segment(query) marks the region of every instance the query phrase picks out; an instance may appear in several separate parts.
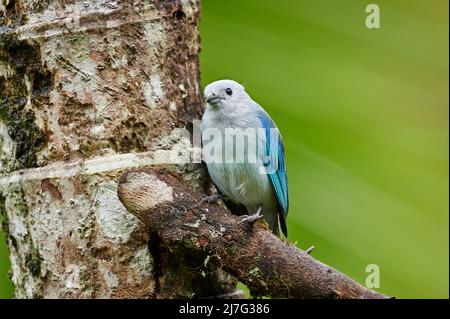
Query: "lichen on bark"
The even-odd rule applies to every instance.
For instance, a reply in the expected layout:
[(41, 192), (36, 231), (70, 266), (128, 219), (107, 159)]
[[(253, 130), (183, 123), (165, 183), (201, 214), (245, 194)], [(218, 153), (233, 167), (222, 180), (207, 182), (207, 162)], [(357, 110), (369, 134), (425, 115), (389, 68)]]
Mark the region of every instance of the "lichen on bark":
[(16, 145), (14, 154), (17, 161), (16, 168), (28, 168), (37, 166), (37, 154), (39, 150), (45, 144), (45, 134), (35, 123), (33, 108), (37, 107), (46, 97), (51, 85), (51, 75), (46, 69), (41, 66), (39, 49), (39, 45), (31, 45), (24, 41), (18, 40), (16, 36), (10, 35), (3, 35), (0, 39), (0, 64), (5, 69), (0, 76), (0, 119), (8, 128), (8, 134)]

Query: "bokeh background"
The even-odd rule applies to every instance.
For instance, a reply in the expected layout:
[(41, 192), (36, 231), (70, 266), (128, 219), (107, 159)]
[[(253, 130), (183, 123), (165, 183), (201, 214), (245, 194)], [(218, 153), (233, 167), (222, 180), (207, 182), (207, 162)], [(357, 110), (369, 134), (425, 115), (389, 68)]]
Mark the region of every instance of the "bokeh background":
[[(285, 142), (291, 204), (288, 218), (289, 238), (303, 248), (316, 245), (313, 256), (364, 283), (366, 264), (378, 264), (381, 272), (379, 291), (401, 298), (448, 298), (449, 272), (449, 206), (449, 147), (448, 0), (430, 0), (366, 1), (304, 0), (203, 0), (202, 5), (202, 40), (201, 71), (204, 84), (225, 77), (244, 83), (250, 95), (268, 111), (279, 127)], [(365, 25), (365, 6), (370, 3), (379, 4), (381, 11), (381, 29), (367, 29)]]
[[(365, 25), (365, 6), (373, 1), (345, 0), (203, 0), (201, 30), (202, 46), (201, 63), (203, 84), (219, 79), (230, 78), (245, 84), (249, 93), (268, 111), (282, 132), (286, 147), (291, 207), (288, 219), (289, 239), (302, 248), (316, 245), (313, 256), (364, 283), (367, 264), (378, 264), (381, 272), (379, 291), (400, 298), (449, 298), (449, 90), (449, 43), (448, 0), (424, 0), (375, 1), (381, 7), (381, 29), (367, 29)], [(0, 297), (10, 297), (13, 289), (6, 276), (9, 266), (5, 242), (0, 239)]]

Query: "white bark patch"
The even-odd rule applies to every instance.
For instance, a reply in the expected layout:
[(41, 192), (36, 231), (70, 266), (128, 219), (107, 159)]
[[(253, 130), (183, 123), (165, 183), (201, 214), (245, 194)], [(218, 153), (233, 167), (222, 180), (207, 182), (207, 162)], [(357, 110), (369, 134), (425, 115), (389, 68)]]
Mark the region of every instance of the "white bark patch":
[(184, 224), (185, 226), (194, 228), (198, 228), (200, 225), (200, 220), (198, 220), (194, 223), (188, 223)]
[(15, 72), (12, 67), (8, 64), (4, 63), (5, 62), (0, 61), (0, 76), (2, 76), (6, 78), (7, 79), (11, 76), (15, 74)]
[(95, 107), (98, 113), (97, 117), (98, 116), (101, 119), (103, 119), (103, 115), (106, 113), (108, 105), (111, 103), (110, 98), (109, 99), (108, 95), (100, 94), (96, 94), (92, 96), (92, 97), (94, 104)]
[(163, 97), (164, 96), (163, 87), (162, 81), (158, 75), (152, 75), (149, 82), (145, 82), (143, 85), (143, 94), (145, 98), (147, 105), (151, 108), (155, 108), (159, 105), (158, 104)]
[(192, 148), (191, 140), (189, 131), (183, 128), (175, 128), (170, 135), (177, 137), (177, 139), (171, 147), (170, 159), (171, 163), (182, 164), (191, 162)]
[(11, 234), (14, 238), (19, 239), (23, 238), (24, 236), (28, 234), (27, 228), (25, 222), (26, 224), (25, 218), (22, 216), (17, 215), (13, 215), (10, 221), (11, 229), (10, 228)]
[(105, 133), (105, 129), (104, 125), (100, 125), (102, 124), (92, 127), (92, 129), (90, 131), (93, 136), (99, 138), (101, 138), (104, 133)]
[(66, 267), (65, 274), (67, 274), (66, 284), (66, 288), (71, 289), (79, 289), (80, 287), (80, 267), (74, 264), (70, 264)]
[(213, 229), (210, 230), (210, 233), (212, 238), (216, 238), (220, 236), (223, 236), (224, 232), (225, 234), (226, 228), (221, 225), (220, 226), (219, 230)]
[[(90, 103), (90, 94), (96, 91), (100, 85), (97, 80), (97, 63), (91, 59), (88, 52), (81, 52), (78, 56), (74, 57), (69, 61), (64, 61), (58, 60), (58, 67), (65, 69), (61, 72), (64, 73), (69, 80), (62, 83), (63, 90), (72, 96), (76, 96), (77, 100), (82, 103)], [(56, 58), (61, 60), (62, 55), (56, 53)], [(86, 39), (84, 46), (88, 47), (88, 42)], [(79, 44), (83, 46), (83, 43)]]
[(194, 13), (193, 6), (193, 1), (191, 0), (181, 0), (181, 3), (183, 7), (183, 11), (186, 15), (187, 17), (192, 18)]
[(177, 111), (177, 106), (175, 102), (171, 102), (169, 106), (169, 109), (172, 111)]
[(165, 43), (166, 37), (166, 31), (162, 23), (155, 21), (150, 22), (143, 23), (144, 31), (144, 35), (146, 40), (148, 44), (149, 53), (156, 56), (158, 53), (158, 47)]
[(192, 147), (190, 138), (191, 138), (190, 134), (188, 130), (184, 128), (176, 128), (171, 131), (170, 135), (163, 136), (156, 141), (154, 145), (154, 158), (156, 162), (178, 164), (185, 164), (191, 162)]
[(148, 277), (148, 274), (150, 274), (153, 268), (152, 261), (149, 250), (146, 246), (136, 252), (135, 256), (129, 265), (133, 269), (134, 273), (138, 278), (135, 279), (139, 282)]
[(106, 284), (109, 289), (114, 288), (118, 286), (119, 282), (117, 275), (111, 272), (109, 267), (106, 265), (101, 261), (99, 261), (98, 266), (99, 271), (102, 275), (104, 279)]
[(179, 86), (178, 86), (180, 90), (182, 93), (182, 97), (183, 99), (187, 97), (187, 91), (184, 85), (185, 84), (179, 84)]
[(20, 268), (20, 263), (19, 258), (17, 254), (10, 254), (11, 270), (10, 270), (12, 275), (11, 278), (13, 285), (17, 287), (18, 286), (23, 275)]
[(94, 204), (96, 207), (96, 220), (106, 238), (115, 243), (122, 243), (127, 241), (131, 235), (136, 229), (138, 224), (138, 219), (126, 210), (120, 201), (117, 195), (117, 185), (113, 182), (108, 182), (98, 186), (94, 199)]
[(24, 83), (27, 89), (27, 101), (25, 107), (24, 105), (24, 110), (31, 110), (32, 108), (31, 98), (32, 90), (32, 84), (30, 81), (30, 80), (26, 74), (24, 76)]
[[(73, 229), (68, 225), (82, 225), (79, 220), (88, 219), (92, 213), (87, 209), (81, 209), (89, 205), (88, 200), (81, 194), (75, 194), (75, 190), (70, 180), (64, 179), (50, 182), (55, 192), (52, 194), (48, 189), (43, 191), (41, 187), (39, 192), (34, 199), (38, 201), (38, 205), (33, 205), (33, 203), (27, 203), (30, 208), (29, 215), (32, 224), (29, 228), (35, 247), (39, 249), (40, 254), (47, 260), (53, 260), (55, 257), (55, 251), (59, 250), (58, 242), (65, 237), (74, 240), (70, 233)], [(47, 266), (52, 271), (57, 273), (55, 263), (49, 262)], [(61, 199), (55, 198), (56, 191), (60, 193)], [(62, 219), (63, 214), (67, 214), (68, 218)]]
[(16, 145), (10, 137), (8, 133), (7, 127), (0, 120), (0, 172), (3, 172), (12, 170), (14, 166), (15, 160)]
[(88, 160), (84, 162), (84, 174), (92, 175), (98, 173), (112, 171), (125, 168), (128, 168), (146, 165), (150, 165), (154, 163), (152, 160), (151, 154), (147, 153), (139, 153), (117, 154), (109, 156), (102, 157), (98, 157)]

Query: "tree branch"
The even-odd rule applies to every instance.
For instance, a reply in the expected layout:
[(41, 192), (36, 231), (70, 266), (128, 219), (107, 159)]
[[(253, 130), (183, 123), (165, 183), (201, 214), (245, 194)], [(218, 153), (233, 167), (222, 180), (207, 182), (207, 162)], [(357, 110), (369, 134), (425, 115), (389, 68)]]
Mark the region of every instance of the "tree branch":
[(366, 288), (343, 274), (316, 260), (307, 253), (273, 235), (263, 223), (239, 223), (241, 218), (230, 213), (221, 206), (201, 200), (203, 195), (192, 191), (180, 177), (166, 170), (135, 169), (127, 172), (121, 176), (118, 187), (118, 195), (125, 207), (143, 221), (150, 231), (158, 233), (167, 248), (175, 250), (196, 249), (208, 253), (204, 263), (215, 263), (247, 285), (253, 295), (283, 298), (373, 298), (380, 299), (388, 297)]

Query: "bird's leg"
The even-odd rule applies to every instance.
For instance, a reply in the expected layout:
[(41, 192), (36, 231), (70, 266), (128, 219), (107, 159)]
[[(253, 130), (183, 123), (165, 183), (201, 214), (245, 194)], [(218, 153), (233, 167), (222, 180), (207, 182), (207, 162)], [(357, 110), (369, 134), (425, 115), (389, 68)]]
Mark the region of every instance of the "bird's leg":
[(261, 213), (262, 207), (259, 207), (256, 213), (252, 215), (243, 215), (241, 221), (240, 220), (238, 224), (247, 223), (252, 224), (259, 220), (260, 220), (264, 217)]
[(212, 195), (203, 197), (200, 201), (201, 204), (206, 203), (215, 203), (219, 200), (222, 199), (222, 200), (227, 198), (223, 195), (219, 194), (215, 195)]

